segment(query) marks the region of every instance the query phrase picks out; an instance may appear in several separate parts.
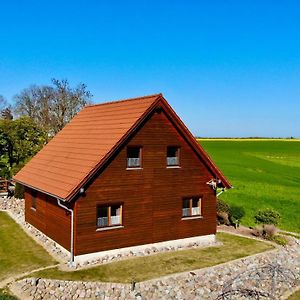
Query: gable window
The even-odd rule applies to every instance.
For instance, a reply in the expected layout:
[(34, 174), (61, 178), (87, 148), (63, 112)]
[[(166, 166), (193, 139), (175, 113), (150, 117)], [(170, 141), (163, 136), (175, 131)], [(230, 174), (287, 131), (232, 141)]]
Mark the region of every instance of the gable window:
[(141, 167), (142, 159), (142, 148), (140, 147), (135, 147), (131, 146), (127, 148), (127, 168), (139, 168)]
[(34, 190), (32, 190), (31, 199), (31, 209), (36, 210), (37, 198), (37, 192)]
[(97, 206), (97, 226), (98, 228), (109, 227), (118, 226), (122, 225), (122, 205), (120, 204), (115, 204), (117, 205), (103, 206)]
[(168, 146), (167, 149), (167, 166), (179, 166), (179, 156), (180, 148), (176, 146)]
[(190, 198), (185, 198), (183, 199), (182, 208), (182, 215), (183, 219), (185, 217), (200, 216), (202, 215), (201, 202), (202, 199), (199, 197), (188, 197)]

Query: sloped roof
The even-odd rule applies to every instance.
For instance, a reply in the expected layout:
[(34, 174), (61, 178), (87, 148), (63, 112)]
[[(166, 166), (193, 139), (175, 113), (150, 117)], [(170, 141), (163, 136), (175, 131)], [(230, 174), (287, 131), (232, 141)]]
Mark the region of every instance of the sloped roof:
[(227, 180), (217, 168), (168, 104), (161, 94), (157, 94), (148, 96), (88, 106), (84, 108), (39, 152), (18, 172), (14, 178), (17, 181), (25, 185), (62, 199), (69, 200), (77, 193), (80, 188), (111, 155), (140, 123), (157, 105), (164, 106), (174, 118), (176, 124), (181, 128), (191, 141), (194, 146), (202, 157), (207, 163), (213, 174), (222, 180), (226, 187), (230, 187), (230, 183)]

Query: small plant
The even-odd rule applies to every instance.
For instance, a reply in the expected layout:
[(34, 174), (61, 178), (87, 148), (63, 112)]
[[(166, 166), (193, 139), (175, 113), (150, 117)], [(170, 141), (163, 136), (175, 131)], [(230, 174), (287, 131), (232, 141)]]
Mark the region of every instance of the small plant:
[(227, 213), (223, 211), (219, 212), (217, 212), (217, 218), (218, 224), (221, 224), (230, 225), (228, 213)]
[(236, 227), (240, 227), (239, 226), (241, 220), (245, 215), (245, 211), (243, 207), (234, 205), (230, 207), (230, 220), (232, 224)]
[(221, 224), (230, 225), (230, 220), (229, 222), (230, 216), (229, 218), (230, 211), (230, 207), (228, 204), (223, 201), (219, 199), (217, 199), (217, 218), (218, 224)]
[(276, 211), (272, 209), (268, 208), (267, 209), (263, 209), (258, 211), (255, 215), (254, 217), (255, 221), (255, 223), (260, 224), (269, 224), (278, 225), (279, 222), (281, 218), (280, 214)]
[(286, 238), (280, 235), (275, 235), (273, 236), (268, 238), (268, 240), (272, 241), (282, 246), (288, 245), (287, 244), (288, 242)]
[(270, 238), (274, 237), (277, 233), (277, 227), (276, 229), (275, 225), (271, 224), (265, 224), (262, 229), (263, 231), (263, 233), (262, 233), (265, 238)]
[(24, 186), (18, 183), (16, 183), (15, 188), (15, 195), (14, 193), (15, 198), (22, 199), (24, 199)]
[(230, 212), (230, 206), (222, 200), (218, 199), (217, 200), (217, 210), (218, 214), (220, 212), (226, 212), (228, 215)]

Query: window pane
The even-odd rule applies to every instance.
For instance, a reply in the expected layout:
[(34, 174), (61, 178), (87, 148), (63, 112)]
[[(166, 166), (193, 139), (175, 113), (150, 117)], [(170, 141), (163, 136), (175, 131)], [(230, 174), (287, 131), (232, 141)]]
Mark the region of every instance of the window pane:
[(168, 147), (167, 150), (167, 157), (177, 157), (178, 147)]
[(98, 207), (97, 212), (97, 226), (99, 227), (103, 227), (108, 226), (109, 222), (108, 224), (108, 207)]
[(190, 199), (184, 199), (183, 202), (183, 208), (189, 208), (190, 206)]
[(119, 205), (113, 205), (115, 206), (111, 206), (111, 225), (121, 224), (121, 206)]
[(141, 148), (139, 147), (128, 147), (127, 150), (127, 166), (130, 167), (140, 167), (141, 165)]
[(179, 148), (177, 147), (169, 146), (171, 147), (167, 147), (167, 165), (170, 166), (174, 166), (179, 165)]
[(199, 204), (201, 203), (198, 203), (202, 200), (198, 198), (193, 198), (192, 201), (192, 215), (200, 215), (200, 206)]
[(183, 202), (182, 215), (183, 217), (190, 216), (190, 199), (184, 199)]
[(199, 207), (199, 198), (193, 198), (192, 201), (192, 207)]
[(139, 158), (140, 156), (140, 147), (128, 147), (127, 150), (127, 157), (130, 158)]
[(98, 207), (98, 217), (108, 217), (108, 207), (100, 207), (102, 206)]

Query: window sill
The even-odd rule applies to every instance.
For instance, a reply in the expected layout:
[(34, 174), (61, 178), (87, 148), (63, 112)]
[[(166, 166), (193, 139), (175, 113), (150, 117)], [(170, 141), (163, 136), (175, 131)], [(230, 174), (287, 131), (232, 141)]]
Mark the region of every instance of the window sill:
[(96, 229), (97, 233), (99, 231), (105, 231), (109, 230), (118, 229), (124, 228), (124, 226), (123, 225), (119, 225), (117, 226), (112, 226), (108, 227), (98, 228)]
[(144, 168), (140, 167), (127, 167), (126, 170), (141, 170)]
[(182, 217), (181, 220), (188, 220), (199, 219), (203, 219), (203, 216), (199, 215), (195, 216)]
[(168, 166), (165, 168), (170, 169), (179, 169), (182, 167), (180, 166)]

